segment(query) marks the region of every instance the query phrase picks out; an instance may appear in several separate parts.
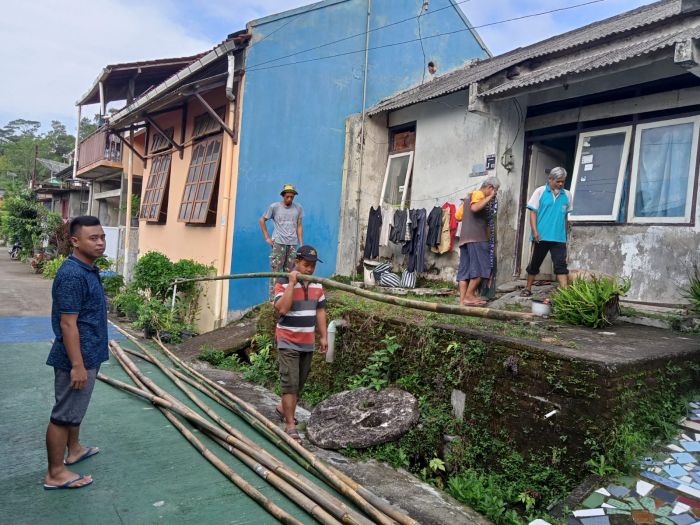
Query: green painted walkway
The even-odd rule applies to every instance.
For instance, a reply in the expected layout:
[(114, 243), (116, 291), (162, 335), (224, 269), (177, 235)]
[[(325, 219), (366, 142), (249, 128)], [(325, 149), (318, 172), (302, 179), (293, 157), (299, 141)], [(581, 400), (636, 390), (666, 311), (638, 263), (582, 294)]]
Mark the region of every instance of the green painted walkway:
[[(173, 428), (161, 413), (146, 402), (98, 381), (90, 408), (82, 426), (82, 443), (87, 446), (99, 446), (102, 452), (75, 467), (76, 472), (92, 474), (95, 480), (92, 486), (79, 490), (43, 491), (42, 480), (45, 470), (44, 434), (53, 399), (53, 371), (44, 364), (49, 348), (48, 340), (26, 343), (4, 342), (0, 335), (0, 456), (3, 468), (0, 472), (0, 522), (16, 524), (96, 524), (204, 523), (257, 524), (277, 522), (212, 466)], [(310, 523), (315, 522), (212, 441), (197, 433), (212, 450), (277, 504), (303, 521)], [(138, 366), (160, 385), (174, 393), (176, 388), (153, 366), (134, 359)], [(109, 376), (132, 383), (113, 358), (100, 370)], [(220, 408), (219, 413), (251, 437), (256, 434), (232, 414)], [(0, 333), (11, 319), (0, 317)]]

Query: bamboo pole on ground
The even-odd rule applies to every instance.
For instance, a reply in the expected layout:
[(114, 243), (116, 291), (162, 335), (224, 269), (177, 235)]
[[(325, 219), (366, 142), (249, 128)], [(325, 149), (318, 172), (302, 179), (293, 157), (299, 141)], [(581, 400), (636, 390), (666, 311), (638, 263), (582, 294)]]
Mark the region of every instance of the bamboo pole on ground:
[[(539, 321), (543, 319), (530, 313), (506, 311), (480, 307), (474, 307), (421, 301), (392, 296), (355, 287), (325, 278), (299, 274), (299, 280), (322, 284), (329, 288), (334, 288), (376, 301), (425, 311), (476, 317), (507, 321), (513, 320), (526, 321)], [(257, 272), (255, 273), (237, 274), (177, 280), (173, 282), (173, 285), (190, 282), (212, 281), (237, 279), (285, 277), (289, 274), (276, 272)]]
[(186, 413), (181, 413), (182, 408), (165, 399), (138, 388), (132, 386), (99, 373), (98, 379), (117, 388), (124, 390), (149, 400), (153, 405), (157, 406), (166, 417), (202, 455), (230, 480), (280, 522), (295, 525), (303, 525), (303, 523), (292, 516), (275, 504), (241, 477), (229, 466), (222, 461), (215, 455), (169, 411), (178, 413), (187, 419)]
[[(332, 469), (304, 447), (289, 436), (276, 425), (259, 412), (256, 408), (209, 379), (185, 363), (158, 340), (156, 340), (162, 350), (170, 359), (200, 382), (208, 385), (224, 396), (228, 398), (242, 410), (253, 416), (290, 446), (295, 452), (301, 456), (324, 478), (339, 491), (380, 524), (389, 525), (394, 520), (404, 525), (415, 525), (417, 522), (404, 513), (374, 495), (363, 487), (362, 492), (371, 496), (376, 501), (371, 503), (364, 497), (359, 494), (357, 489), (362, 486), (344, 475), (338, 475), (339, 471)], [(387, 517), (391, 514), (391, 519)]]
[[(217, 414), (186, 386), (182, 382), (177, 376), (154, 356), (147, 347), (136, 342), (138, 346), (154, 365), (160, 369), (169, 379), (175, 383), (190, 400), (217, 424), (241, 443), (235, 446), (241, 453), (251, 457), (260, 462), (266, 467), (285, 480), (285, 483), (292, 483), (296, 488), (321, 505), (332, 514), (343, 522), (351, 525), (372, 525), (369, 521), (360, 514), (347, 506), (339, 500), (287, 468), (283, 463), (253, 442), (246, 436), (227, 422)], [(115, 341), (111, 344), (123, 351)]]

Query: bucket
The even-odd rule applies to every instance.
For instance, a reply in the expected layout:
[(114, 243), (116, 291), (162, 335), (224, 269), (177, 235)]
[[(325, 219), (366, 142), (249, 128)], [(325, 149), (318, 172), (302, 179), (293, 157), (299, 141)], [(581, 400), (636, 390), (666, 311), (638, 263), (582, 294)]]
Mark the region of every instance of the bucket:
[(372, 272), (382, 261), (378, 261), (363, 259), (363, 278), (365, 286), (371, 286), (375, 285), (374, 277)]
[(532, 309), (532, 313), (536, 315), (544, 317), (548, 317), (551, 313), (552, 307), (550, 303), (545, 303), (543, 300), (533, 299), (531, 307)]

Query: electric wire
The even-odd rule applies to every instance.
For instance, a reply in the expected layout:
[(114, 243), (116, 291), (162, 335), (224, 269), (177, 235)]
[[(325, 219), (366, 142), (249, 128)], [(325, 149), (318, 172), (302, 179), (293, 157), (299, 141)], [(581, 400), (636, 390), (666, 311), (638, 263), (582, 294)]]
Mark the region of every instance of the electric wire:
[[(370, 47), (367, 49), (372, 50), (382, 49), (418, 42), (424, 40), (447, 36), (472, 30), (510, 22), (549, 14), (573, 9), (607, 1), (608, 0), (591, 0), (586, 2), (558, 8), (501, 20), (460, 29), (423, 37), (420, 39), (416, 38), (408, 40)], [(306, 52), (347, 40), (368, 33), (366, 32), (348, 37), (300, 51), (294, 53), (249, 66), (245, 72), (251, 72), (267, 70), (323, 60), (365, 52), (366, 48), (334, 54), (321, 57), (311, 58), (288, 63), (265, 66), (266, 64), (294, 56)], [(369, 31), (375, 31), (389, 26), (388, 25), (377, 28)]]
[[(332, 41), (286, 55), (261, 62), (250, 66), (252, 68), (256, 67), (311, 51), (315, 50), (358, 37), (377, 31), (419, 18), (421, 14), (395, 21), (363, 32), (351, 35)], [(472, 0), (461, 0), (440, 8), (436, 9), (427, 13), (423, 13), (423, 15), (428, 15), (436, 13), (446, 9), (452, 8), (470, 1)]]

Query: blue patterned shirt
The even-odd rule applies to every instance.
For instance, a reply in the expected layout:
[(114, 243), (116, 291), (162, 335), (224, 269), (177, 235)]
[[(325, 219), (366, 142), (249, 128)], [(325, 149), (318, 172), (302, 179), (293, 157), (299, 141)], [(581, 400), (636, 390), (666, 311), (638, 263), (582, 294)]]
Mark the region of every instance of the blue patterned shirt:
[(55, 339), (48, 357), (46, 364), (61, 369), (70, 371), (72, 366), (62, 339), (62, 332), (60, 324), (61, 314), (78, 314), (77, 324), (80, 337), (80, 348), (86, 369), (94, 369), (109, 358), (108, 349), (108, 333), (106, 300), (98, 269), (83, 262), (71, 255), (62, 265), (57, 273), (52, 286), (52, 310), (51, 321)]

